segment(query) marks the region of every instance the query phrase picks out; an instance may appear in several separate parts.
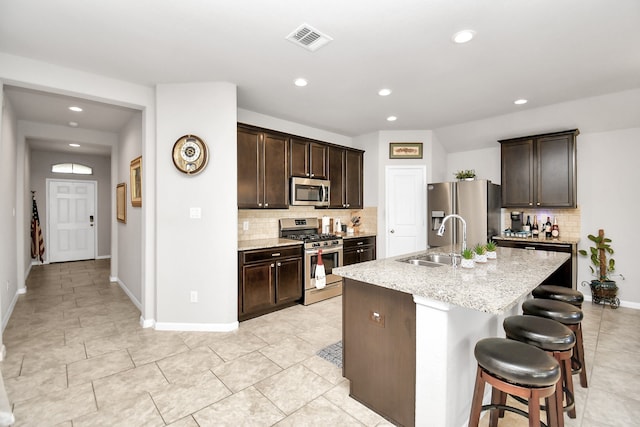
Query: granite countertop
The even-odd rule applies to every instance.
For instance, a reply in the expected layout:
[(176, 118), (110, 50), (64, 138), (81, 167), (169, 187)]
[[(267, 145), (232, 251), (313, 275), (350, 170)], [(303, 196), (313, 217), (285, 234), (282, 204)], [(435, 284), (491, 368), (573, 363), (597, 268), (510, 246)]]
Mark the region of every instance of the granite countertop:
[(562, 244), (568, 244), (577, 245), (581, 239), (577, 238), (570, 238), (560, 237), (556, 239), (551, 239), (527, 237), (518, 237), (508, 236), (510, 237), (499, 235), (501, 236), (493, 236), (493, 240), (502, 240), (528, 242), (534, 243), (549, 244), (555, 244), (553, 243)]
[(377, 233), (373, 232), (362, 232), (351, 234), (341, 232), (339, 233), (335, 233), (336, 235), (341, 237), (344, 239), (362, 238), (365, 237), (375, 237)]
[(333, 269), (333, 273), (343, 277), (466, 308), (494, 314), (502, 314), (527, 295), (539, 284), (571, 257), (569, 253), (541, 251), (497, 247), (497, 260), (490, 260), (483, 264), (476, 263), (474, 269), (456, 268), (448, 265), (435, 267), (425, 267), (398, 261), (400, 259), (417, 258), (428, 253), (450, 253), (450, 247), (441, 247), (396, 257), (366, 262)]
[(256, 239), (252, 240), (238, 241), (238, 251), (242, 251), (260, 249), (264, 249), (273, 247), (296, 246), (302, 246), (304, 242), (297, 240), (278, 238), (270, 238), (268, 239)]

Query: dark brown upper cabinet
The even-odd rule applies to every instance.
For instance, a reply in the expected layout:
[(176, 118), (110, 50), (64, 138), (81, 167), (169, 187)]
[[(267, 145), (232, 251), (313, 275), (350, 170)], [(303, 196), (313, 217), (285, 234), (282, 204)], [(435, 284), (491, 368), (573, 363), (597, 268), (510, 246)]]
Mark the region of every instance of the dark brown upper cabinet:
[(506, 208), (573, 208), (577, 207), (576, 194), (576, 138), (579, 133), (577, 129), (568, 131), (501, 140), (501, 174), (502, 206)]
[(288, 209), (288, 191), (289, 187), (288, 164), (289, 136), (248, 127), (238, 126), (237, 131), (237, 184), (238, 208), (245, 209)]
[(363, 151), (334, 146), (329, 147), (329, 179), (331, 183), (330, 190), (330, 208), (359, 209), (363, 208)]
[(327, 167), (328, 145), (295, 137), (290, 138), (290, 176), (295, 177), (301, 177), (323, 179), (327, 179)]

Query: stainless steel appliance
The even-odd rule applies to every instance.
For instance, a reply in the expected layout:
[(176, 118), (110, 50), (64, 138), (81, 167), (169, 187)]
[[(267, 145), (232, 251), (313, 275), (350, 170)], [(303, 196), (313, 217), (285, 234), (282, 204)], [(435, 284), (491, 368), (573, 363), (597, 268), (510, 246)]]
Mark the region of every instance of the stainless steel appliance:
[[(286, 218), (280, 220), (280, 237), (303, 241), (304, 255), (304, 293), (303, 304), (307, 305), (342, 294), (342, 278), (333, 274), (331, 269), (343, 266), (343, 241), (341, 237), (331, 234), (318, 234), (319, 222), (318, 218), (304, 218), (300, 219)], [(322, 250), (322, 258), (326, 275), (326, 286), (321, 289), (316, 289), (315, 272), (318, 260), (318, 250)]]
[(483, 244), (494, 235), (500, 235), (500, 217), (501, 199), (500, 186), (487, 180), (465, 181), (427, 184), (428, 221), (428, 243), (430, 247), (437, 247), (451, 244), (452, 240), (457, 244), (462, 243), (462, 226), (458, 221), (447, 224), (446, 231), (442, 237), (437, 235), (439, 229), (445, 216), (451, 214), (457, 214), (463, 217), (467, 224), (467, 245), (470, 249), (477, 244)]
[(290, 204), (293, 205), (329, 207), (330, 181), (326, 180), (307, 178), (292, 177), (290, 184)]

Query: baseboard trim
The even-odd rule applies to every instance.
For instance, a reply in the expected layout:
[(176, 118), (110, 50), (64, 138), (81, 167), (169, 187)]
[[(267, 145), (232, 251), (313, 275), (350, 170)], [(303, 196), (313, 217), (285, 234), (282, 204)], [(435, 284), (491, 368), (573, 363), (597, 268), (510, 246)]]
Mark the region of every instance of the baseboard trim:
[[(640, 310), (640, 303), (628, 301), (625, 301), (621, 300), (620, 303), (620, 307), (630, 308), (633, 309)], [(584, 300), (587, 301), (592, 302), (593, 300), (591, 295), (584, 294)], [(607, 303), (602, 303), (605, 305), (610, 305)]]
[(162, 322), (156, 322), (155, 327), (156, 330), (169, 331), (182, 331), (205, 332), (230, 332), (238, 329), (239, 325), (238, 321), (228, 323), (184, 323)]
[[(7, 312), (3, 314), (2, 321), (2, 331), (4, 332), (5, 329), (10, 319), (18, 300), (18, 297), (20, 293), (19, 289), (14, 295), (14, 296), (9, 306), (6, 311)], [(2, 344), (2, 350), (0, 350), (1, 351), (5, 352), (6, 350)], [(26, 289), (25, 287), (25, 292), (22, 293), (26, 293)]]
[(142, 305), (140, 301), (136, 298), (122, 281), (118, 278), (113, 278), (109, 277), (111, 282), (116, 282), (125, 293), (130, 299), (137, 308), (142, 312)]
[(144, 319), (144, 317), (142, 316), (140, 316), (140, 324), (142, 328), (148, 328), (155, 327), (155, 320), (151, 319)]
[(110, 259), (111, 257), (111, 255), (104, 255), (100, 256), (96, 256), (95, 259)]

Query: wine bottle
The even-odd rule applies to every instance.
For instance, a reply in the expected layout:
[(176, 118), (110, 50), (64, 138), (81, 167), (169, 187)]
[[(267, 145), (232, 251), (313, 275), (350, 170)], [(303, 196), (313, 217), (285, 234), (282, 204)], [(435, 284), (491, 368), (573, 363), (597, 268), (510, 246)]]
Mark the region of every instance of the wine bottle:
[(547, 217), (547, 220), (545, 224), (545, 237), (547, 238), (551, 238), (552, 236), (552, 225), (550, 221), (550, 217)]
[(531, 226), (530, 217), (531, 216), (527, 215), (527, 220), (523, 228), (523, 231), (528, 232), (532, 231), (531, 230)]
[(559, 227), (557, 221), (557, 217), (554, 217), (554, 220), (551, 233), (553, 238), (558, 238), (559, 236)]
[(534, 215), (534, 221), (531, 229), (532, 231), (532, 235), (534, 238), (538, 238), (539, 236), (539, 228), (537, 220), (537, 216)]

